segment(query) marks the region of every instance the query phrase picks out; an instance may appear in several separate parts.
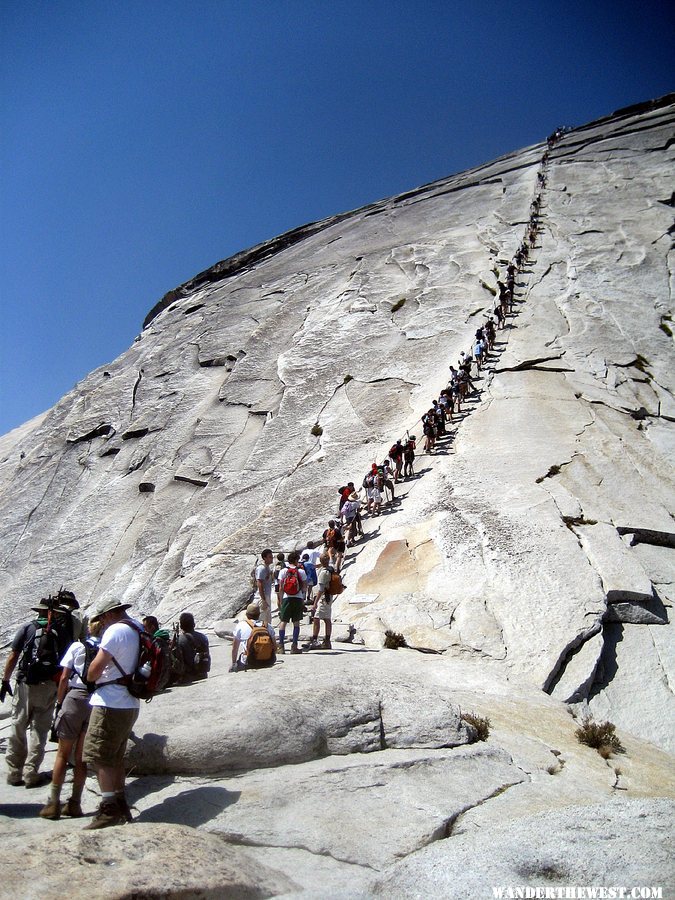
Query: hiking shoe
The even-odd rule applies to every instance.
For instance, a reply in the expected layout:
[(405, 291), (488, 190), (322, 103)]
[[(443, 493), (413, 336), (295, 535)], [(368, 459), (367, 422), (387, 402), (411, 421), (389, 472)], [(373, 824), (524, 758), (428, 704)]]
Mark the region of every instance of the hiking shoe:
[(277, 653), (280, 654), (285, 654), (285, 646), (281, 644), (277, 644)]
[(293, 654), (301, 654), (303, 651), (295, 644), (293, 644), (290, 653)]
[(324, 650), (328, 650), (332, 649), (332, 645), (330, 640), (325, 639), (322, 643), (319, 649)]
[(27, 789), (31, 789), (45, 786), (51, 783), (51, 775), (44, 772), (32, 775), (25, 778), (25, 786)]
[(75, 800), (71, 797), (61, 806), (61, 814), (68, 817), (77, 818), (84, 816), (80, 802)]
[(83, 830), (92, 830), (126, 824), (127, 819), (124, 813), (120, 808), (117, 799), (107, 799), (102, 801), (94, 818)]
[(61, 813), (60, 803), (58, 801), (50, 800), (39, 812), (40, 817), (51, 820), (59, 820)]
[(6, 781), (8, 785), (15, 786), (23, 786), (24, 781), (20, 772), (9, 772), (6, 777)]
[(302, 645), (302, 649), (307, 651), (308, 650), (317, 649), (319, 645), (317, 640), (312, 639)]
[(125, 796), (118, 796), (117, 798), (118, 806), (127, 823), (133, 822), (133, 818), (130, 806), (129, 805)]

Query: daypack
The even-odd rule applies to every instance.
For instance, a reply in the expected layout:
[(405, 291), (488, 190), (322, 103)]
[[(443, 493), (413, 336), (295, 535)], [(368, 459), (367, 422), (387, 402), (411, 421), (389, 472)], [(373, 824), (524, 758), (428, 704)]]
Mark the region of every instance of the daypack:
[(292, 596), (300, 595), (303, 589), (302, 588), (301, 579), (297, 568), (288, 566), (286, 576), (283, 582), (283, 590), (285, 595)]
[(122, 674), (121, 678), (109, 683), (123, 684), (132, 696), (149, 702), (153, 697), (167, 687), (171, 674), (171, 655), (168, 641), (152, 636), (142, 628), (131, 622), (125, 620), (124, 624), (132, 628), (138, 633), (140, 646), (137, 665), (133, 673), (125, 673), (113, 655), (111, 659), (114, 664)]
[(40, 624), (40, 620), (32, 624), (33, 634), (26, 640), (19, 665), (19, 672), (23, 674), (23, 679), (27, 685), (37, 685), (51, 680), (57, 681), (60, 673), (60, 660), (67, 647), (57, 625), (52, 619), (50, 614), (45, 624)]
[(45, 602), (50, 608), (45, 618), (38, 618), (30, 627), (19, 664), (19, 672), (23, 674), (23, 679), (27, 685), (41, 684), (50, 680), (58, 681), (61, 669), (60, 661), (73, 640), (73, 622), (70, 611), (51, 608), (57, 598), (50, 596)]
[(183, 681), (186, 673), (186, 669), (182, 654), (178, 646), (179, 628), (178, 624), (174, 622), (173, 629), (173, 634), (169, 642), (170, 662), (171, 668), (169, 681), (169, 685), (174, 685)]
[(194, 661), (193, 676), (197, 678), (206, 678), (211, 668), (211, 658), (207, 639), (201, 640), (201, 635), (198, 639), (195, 634), (186, 633), (187, 638), (195, 649)]
[(345, 587), (340, 574), (332, 569), (329, 569), (330, 573), (330, 580), (327, 592), (332, 597), (340, 594), (344, 591)]
[(88, 680), (88, 673), (90, 665), (100, 649), (100, 641), (93, 642), (89, 637), (83, 643), (85, 654), (84, 662), (82, 667), (82, 671), (78, 673), (88, 692), (91, 694), (96, 690), (97, 684)]
[(276, 648), (275, 641), (270, 634), (266, 626), (259, 625), (248, 619), (246, 619), (252, 630), (246, 644), (247, 668), (264, 668), (274, 665), (276, 658)]
[(318, 580), (317, 575), (316, 568), (314, 564), (306, 560), (303, 565), (303, 566), (308, 578), (308, 580), (313, 586), (317, 584)]
[(339, 533), (337, 529), (332, 528), (327, 530), (326, 535), (325, 541), (327, 547), (334, 547), (337, 545), (339, 538)]

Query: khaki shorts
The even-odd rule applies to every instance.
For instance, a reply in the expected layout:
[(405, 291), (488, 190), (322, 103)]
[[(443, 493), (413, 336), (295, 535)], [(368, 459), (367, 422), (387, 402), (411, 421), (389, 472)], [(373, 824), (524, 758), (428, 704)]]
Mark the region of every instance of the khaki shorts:
[(67, 741), (76, 741), (82, 733), (86, 731), (92, 708), (89, 704), (90, 696), (88, 691), (74, 688), (68, 691), (56, 724), (56, 729), (59, 739)]
[(91, 715), (83, 749), (83, 759), (86, 763), (96, 766), (105, 766), (114, 767), (123, 763), (127, 742), (139, 713), (138, 708), (118, 709), (97, 706), (92, 708)]
[(326, 602), (323, 597), (320, 602), (314, 615), (315, 618), (322, 620), (331, 620), (332, 606), (332, 602)]

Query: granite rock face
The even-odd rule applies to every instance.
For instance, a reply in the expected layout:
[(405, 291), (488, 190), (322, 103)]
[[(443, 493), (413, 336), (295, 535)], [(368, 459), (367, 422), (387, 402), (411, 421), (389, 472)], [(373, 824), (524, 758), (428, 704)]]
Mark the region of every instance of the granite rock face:
[[(359, 210), (306, 226), (217, 264), (156, 303), (130, 350), (83, 380), (51, 410), (0, 439), (0, 594), (0, 631), (5, 642), (39, 597), (63, 585), (74, 589), (85, 608), (113, 596), (168, 623), (185, 609), (226, 639), (250, 594), (249, 572), (263, 547), (287, 551), (318, 539), (337, 508), (337, 487), (362, 476), (406, 430), (420, 435), (420, 420), (495, 300), (496, 282), (522, 238), (544, 172), (540, 230), (530, 261), (517, 278), (516, 302), (471, 396), (435, 454), (417, 456), (415, 477), (396, 486), (397, 497), (378, 518), (364, 518), (365, 536), (347, 555), (333, 651), (286, 657), (272, 671), (228, 674), (230, 647), (214, 638), (214, 668), (208, 681), (167, 692), (142, 711), (128, 755), (141, 822), (202, 828), (290, 876), (270, 887), (261, 873), (259, 890), (335, 897), (413, 890), (446, 865), (452, 876), (471, 857), (476, 886), (498, 876), (514, 884), (533, 861), (509, 842), (549, 833), (534, 816), (554, 809), (571, 858), (565, 882), (591, 883), (589, 851), (633, 813), (629, 803), (675, 794), (672, 781), (675, 540), (672, 188), (674, 97), (567, 131), (546, 154), (545, 143)], [(576, 742), (567, 703), (616, 723), (626, 757), (608, 761)], [(576, 808), (601, 803), (591, 837), (570, 834)], [(488, 715), (492, 724), (488, 745), (472, 744), (475, 734), (462, 713)], [(486, 826), (502, 828), (494, 858), (473, 838)], [(654, 864), (644, 877), (657, 878), (662, 852), (648, 836), (636, 844)], [(387, 630), (401, 633), (410, 649), (381, 651)], [(75, 824), (38, 821), (28, 831), (70, 833)], [(672, 810), (657, 802), (648, 810), (659, 819)], [(7, 727), (7, 708), (0, 710), (0, 741)], [(641, 873), (626, 862), (624, 882)], [(11, 835), (11, 815), (0, 831)]]

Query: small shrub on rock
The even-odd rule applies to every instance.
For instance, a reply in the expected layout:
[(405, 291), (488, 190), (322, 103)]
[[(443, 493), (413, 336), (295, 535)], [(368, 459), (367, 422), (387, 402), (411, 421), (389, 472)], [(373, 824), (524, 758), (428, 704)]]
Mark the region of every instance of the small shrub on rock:
[(318, 423), (313, 426), (311, 430), (311, 434), (314, 436), (321, 436), (323, 433), (323, 429)]
[(486, 741), (489, 735), (491, 724), (489, 718), (480, 716), (473, 713), (461, 713), (461, 719), (471, 725), (474, 729), (476, 733), (475, 741)]
[(388, 649), (396, 649), (407, 646), (404, 636), (388, 629), (385, 633), (384, 647)]
[(595, 749), (605, 759), (610, 758), (613, 753), (622, 753), (626, 751), (615, 732), (615, 726), (608, 721), (601, 723), (596, 722), (589, 716), (582, 720), (580, 727), (576, 729), (575, 734), (579, 742)]

